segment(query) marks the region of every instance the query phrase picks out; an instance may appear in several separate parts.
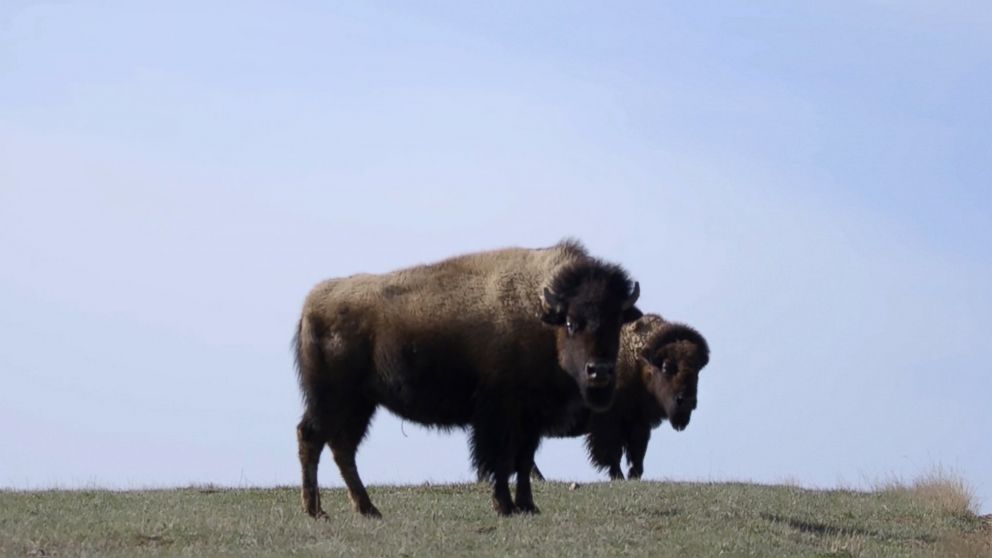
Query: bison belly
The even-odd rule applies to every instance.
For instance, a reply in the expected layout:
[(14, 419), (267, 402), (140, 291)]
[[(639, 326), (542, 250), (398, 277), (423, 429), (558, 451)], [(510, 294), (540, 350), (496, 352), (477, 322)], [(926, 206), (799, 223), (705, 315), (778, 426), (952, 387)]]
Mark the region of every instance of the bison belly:
[(478, 382), (478, 371), (470, 355), (456, 339), (446, 339), (441, 335), (425, 335), (393, 337), (384, 342), (378, 342), (375, 351), (376, 383), (375, 387), (380, 403), (396, 415), (421, 424), (446, 427), (467, 425), (471, 420)]

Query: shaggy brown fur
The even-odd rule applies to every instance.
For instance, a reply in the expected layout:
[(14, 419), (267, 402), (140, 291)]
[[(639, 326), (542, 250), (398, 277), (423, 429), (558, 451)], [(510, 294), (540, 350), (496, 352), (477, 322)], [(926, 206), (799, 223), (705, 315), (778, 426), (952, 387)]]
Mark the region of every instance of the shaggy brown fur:
[[(579, 243), (570, 240), (544, 250), (509, 249), (471, 254), (382, 275), (360, 275), (326, 281), (313, 288), (305, 303), (296, 338), (297, 367), (306, 410), (297, 429), (302, 473), (302, 505), (311, 516), (322, 516), (317, 483), (317, 468), (322, 446), (328, 443), (356, 510), (365, 515), (378, 516), (356, 469), (355, 454), (374, 412), (380, 405), (407, 419), (444, 428), (469, 426), (473, 460), (480, 473), (494, 480), (493, 506), (501, 515), (521, 510), (536, 513), (528, 477), (542, 431), (568, 429), (583, 404), (602, 409), (611, 404), (621, 325), (641, 316), (633, 305), (639, 292), (622, 268), (590, 257)], [(510, 496), (508, 478), (518, 473), (515, 503)]]
[[(658, 315), (649, 314), (622, 327), (620, 355), (617, 366), (617, 382), (614, 404), (604, 412), (581, 411), (582, 416), (568, 432), (550, 433), (554, 436), (571, 437), (585, 435), (590, 459), (598, 469), (608, 469), (611, 479), (622, 479), (621, 456), (626, 453), (630, 478), (640, 478), (643, 472), (643, 462), (651, 431), (667, 418), (675, 430), (681, 431), (688, 425), (692, 411), (696, 408), (698, 375), (709, 360), (709, 348), (704, 338), (695, 330), (683, 324), (667, 322)], [(535, 465), (532, 476), (544, 479)]]

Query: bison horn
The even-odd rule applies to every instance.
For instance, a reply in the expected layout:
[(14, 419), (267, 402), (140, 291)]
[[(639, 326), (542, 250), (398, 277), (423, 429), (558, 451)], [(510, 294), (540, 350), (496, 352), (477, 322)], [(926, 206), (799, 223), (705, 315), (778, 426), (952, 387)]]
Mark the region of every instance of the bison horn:
[(639, 288), (639, 283), (635, 282), (631, 293), (627, 299), (624, 303), (622, 307), (623, 310), (627, 310), (633, 307), (637, 301), (640, 293)]
[(549, 289), (546, 286), (543, 290), (543, 296), (544, 300), (548, 307), (552, 308), (556, 308), (562, 304), (562, 301), (559, 295)]

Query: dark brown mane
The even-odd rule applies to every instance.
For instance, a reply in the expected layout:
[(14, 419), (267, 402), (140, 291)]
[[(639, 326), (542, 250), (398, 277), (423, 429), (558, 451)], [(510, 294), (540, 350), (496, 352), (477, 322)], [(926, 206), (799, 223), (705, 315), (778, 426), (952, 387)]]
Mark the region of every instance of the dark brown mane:
[(549, 286), (553, 292), (565, 297), (574, 296), (581, 285), (597, 282), (605, 285), (606, 292), (615, 300), (623, 300), (627, 298), (633, 288), (633, 282), (625, 270), (617, 265), (604, 262), (594, 258), (586, 258), (586, 259), (573, 262), (560, 269)]
[(590, 257), (586, 248), (581, 241), (573, 237), (566, 237), (557, 243), (554, 247), (575, 258), (585, 258)]
[(709, 363), (709, 347), (704, 337), (695, 329), (685, 324), (680, 323), (668, 322), (663, 325), (659, 331), (652, 335), (646, 344), (649, 350), (656, 349), (678, 341), (687, 341), (699, 346), (699, 353), (702, 357), (701, 367)]

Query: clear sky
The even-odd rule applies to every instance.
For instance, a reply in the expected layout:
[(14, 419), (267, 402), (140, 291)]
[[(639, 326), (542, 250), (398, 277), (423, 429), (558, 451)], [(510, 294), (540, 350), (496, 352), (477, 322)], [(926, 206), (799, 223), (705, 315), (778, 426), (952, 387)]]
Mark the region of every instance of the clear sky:
[[(576, 235), (596, 254), (625, 265), (642, 285), (641, 309), (694, 325), (709, 339), (713, 358), (701, 377), (699, 408), (686, 432), (656, 429), (646, 460), (646, 478), (786, 482), (815, 486), (863, 486), (894, 478), (909, 479), (942, 465), (974, 486), (987, 513), (992, 505), (992, 367), (989, 362), (992, 296), (992, 7), (986, 2), (674, 2), (576, 3), (501, 2), (483, 10), (460, 2), (34, 2), (5, 0), (0, 9), (0, 487), (298, 484), (295, 430), (301, 407), (288, 344), (305, 294), (321, 278), (384, 271), (469, 251), (513, 245), (539, 247)], [(464, 434), (431, 432), (380, 412), (358, 458), (369, 484), (472, 480)], [(549, 478), (604, 479), (588, 465), (580, 440), (545, 441), (537, 458)], [(332, 460), (324, 458), (321, 483), (342, 484)]]

